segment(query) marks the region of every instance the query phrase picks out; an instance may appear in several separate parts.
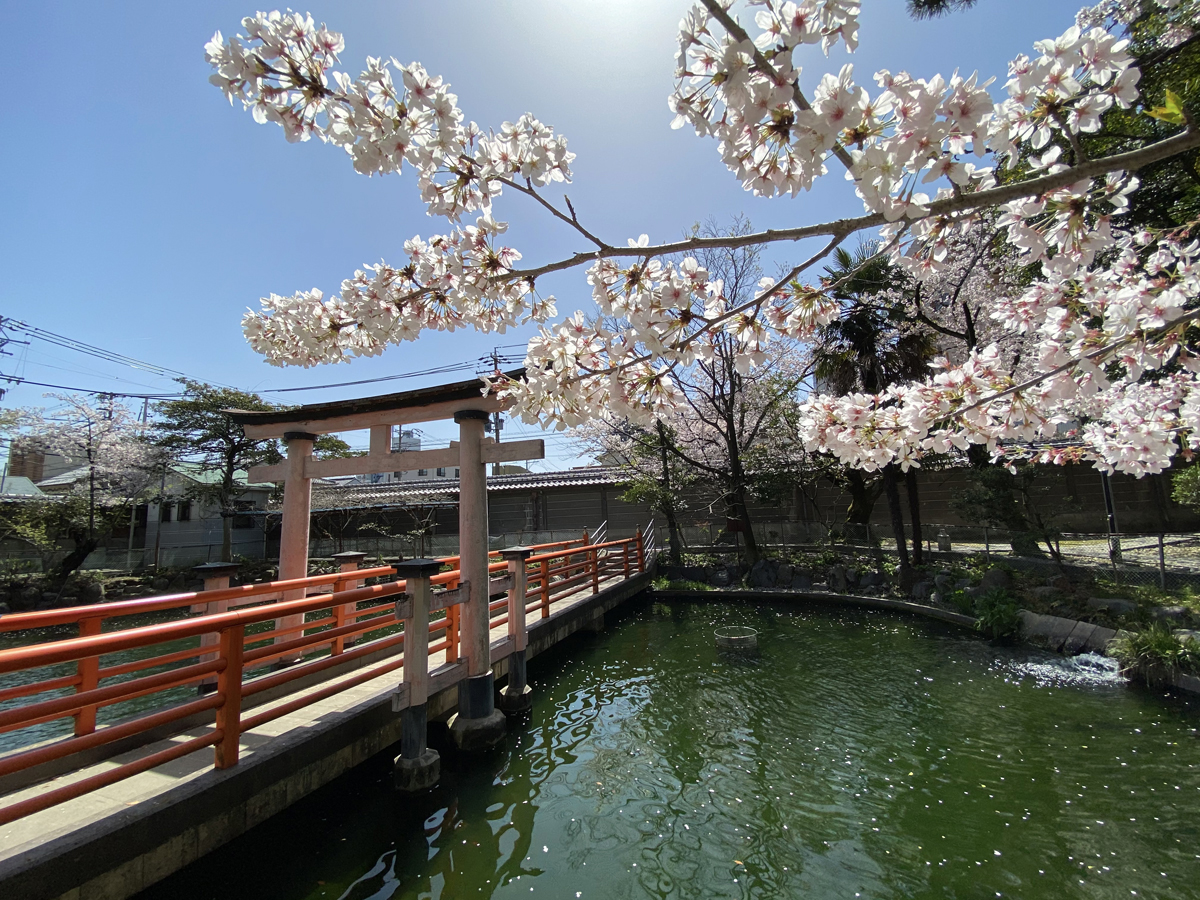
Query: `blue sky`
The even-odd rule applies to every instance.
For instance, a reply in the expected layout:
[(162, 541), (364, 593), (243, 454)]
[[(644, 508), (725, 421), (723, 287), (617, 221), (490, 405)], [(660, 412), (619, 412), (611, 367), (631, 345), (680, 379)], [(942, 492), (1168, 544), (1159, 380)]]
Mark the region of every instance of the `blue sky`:
[[(477, 359), (497, 345), (522, 344), (530, 329), (503, 335), (430, 334), (374, 359), (308, 370), (270, 368), (245, 345), (239, 317), (263, 295), (319, 287), (328, 294), (365, 262), (401, 260), (404, 239), (444, 231), (447, 223), (426, 216), (410, 177), (359, 177), (342, 151), (318, 142), (289, 146), (276, 126), (258, 126), (210, 85), (202, 47), (215, 30), (235, 34), (254, 4), (213, 0), (202, 3), (7, 3), (0, 4), (0, 22), (10, 37), (12, 85), (0, 158), (3, 215), (0, 220), (1, 315), (204, 379), (256, 391), (380, 377)], [(450, 82), (466, 115), (486, 128), (531, 112), (569, 138), (576, 180), (567, 189), (584, 224), (613, 243), (646, 232), (656, 241), (674, 238), (696, 221), (745, 213), (757, 227), (796, 226), (862, 210), (837, 171), (799, 199), (755, 200), (721, 165), (713, 142), (668, 126), (677, 24), (688, 4), (674, 0), (513, 0), (427, 3), (374, 0), (354, 3), (314, 2), (307, 11), (347, 37), (342, 67), (356, 76), (368, 54), (418, 61)], [(978, 70), (1003, 82), (1007, 60), (1071, 25), (1079, 0), (980, 0), (976, 9), (932, 22), (912, 22), (901, 0), (863, 0), (861, 48), (852, 58), (861, 84), (879, 67), (922, 75)], [(0, 372), (62, 385), (134, 392), (170, 391), (171, 381), (35, 342), (0, 359)], [(529, 263), (580, 250), (579, 241), (519, 196), (505, 196), (495, 210)], [(312, 402), (362, 396), (470, 377), (464, 373), (326, 390), (266, 395), (275, 401)], [(578, 270), (538, 285), (558, 295), (560, 314), (589, 307), (587, 282)], [(848, 60), (840, 49), (827, 60), (814, 49), (801, 60), (805, 87)], [(545, 469), (577, 463), (568, 438), (550, 438)], [(4, 398), (4, 405), (43, 405), (43, 387), (16, 386)], [(799, 257), (807, 247), (775, 247), (773, 262)], [(432, 443), (453, 436), (450, 425), (425, 428)], [(533, 431), (521, 425), (505, 432), (507, 440)]]

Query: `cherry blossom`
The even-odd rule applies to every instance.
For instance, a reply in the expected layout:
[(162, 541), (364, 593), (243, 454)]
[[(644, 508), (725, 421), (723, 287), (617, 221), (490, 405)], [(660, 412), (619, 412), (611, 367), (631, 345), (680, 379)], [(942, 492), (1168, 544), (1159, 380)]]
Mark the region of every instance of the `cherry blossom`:
[[(680, 406), (680, 373), (710, 354), (714, 334), (732, 336), (742, 372), (765, 363), (776, 338), (806, 339), (841, 312), (821, 287), (805, 284), (805, 274), (854, 233), (877, 228), (893, 261), (931, 290), (956, 269), (965, 239), (983, 225), (999, 232), (1020, 265), (1038, 264), (1039, 279), (1021, 289), (1009, 284), (979, 301), (987, 314), (966, 351), (938, 361), (928, 379), (873, 395), (813, 396), (804, 404), (800, 433), (807, 446), (863, 468), (919, 465), (922, 455), (981, 443), (999, 457), (1025, 451), (1049, 462), (1088, 457), (1104, 468), (1142, 474), (1161, 470), (1182, 446), (1198, 446), (1196, 364), (1186, 331), (1196, 312), (1198, 248), (1189, 232), (1130, 234), (1121, 227), (1138, 168), (1200, 146), (1200, 133), (1188, 122), (1176, 135), (1114, 157), (1088, 159), (1078, 138), (1101, 130), (1106, 112), (1139, 104), (1139, 73), (1125, 35), (1144, 2), (1109, 0), (1083, 10), (1070, 27), (1011, 60), (1002, 88), (979, 73), (926, 76), (880, 70), (863, 85), (848, 62), (821, 76), (809, 98), (798, 87), (803, 63), (857, 48), (860, 4), (851, 0), (754, 0), (754, 34), (743, 27), (733, 0), (701, 0), (680, 22), (672, 124), (714, 139), (722, 162), (747, 190), (766, 198), (806, 191), (833, 166), (840, 167), (864, 207), (860, 216), (746, 236), (651, 243), (646, 235), (620, 243), (602, 240), (580, 223), (569, 200), (557, 207), (539, 189), (572, 179), (567, 140), (530, 114), (487, 130), (465, 119), (448, 84), (419, 65), (371, 59), (357, 79), (337, 69), (344, 39), (304, 14), (274, 12), (245, 19), (243, 36), (226, 39), (218, 32), (206, 47), (214, 84), (261, 122), (279, 124), (289, 142), (317, 139), (343, 147), (360, 174), (401, 174), (411, 168), (429, 213), (448, 220), (448, 233), (405, 242), (406, 264), (363, 266), (329, 300), (317, 289), (268, 298), (242, 322), (250, 344), (275, 365), (313, 365), (375, 354), (430, 329), (499, 331), (533, 321), (540, 331), (529, 343), (525, 377), (485, 385), (509, 398), (526, 422), (573, 428), (605, 410), (641, 423)], [(752, 300), (732, 302), (692, 255), (700, 248), (812, 238), (828, 242), (778, 280), (764, 280)], [(530, 198), (589, 245), (574, 255), (525, 268), (494, 213), (505, 189)], [(536, 291), (540, 275), (585, 266), (596, 313), (576, 312), (555, 325), (556, 302)], [(1167, 50), (1187, 39), (1198, 17), (1198, 0), (1158, 0), (1165, 24), (1153, 40)], [(1019, 449), (1067, 435), (1072, 451)]]

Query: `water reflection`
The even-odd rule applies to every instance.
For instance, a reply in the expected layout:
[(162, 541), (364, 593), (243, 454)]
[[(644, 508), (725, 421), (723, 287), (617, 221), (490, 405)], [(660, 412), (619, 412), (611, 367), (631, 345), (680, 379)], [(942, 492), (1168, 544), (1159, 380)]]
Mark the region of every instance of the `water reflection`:
[[(1195, 809), (1200, 808), (1200, 748), (1195, 707), (1125, 686), (1102, 661), (1059, 658), (998, 647), (948, 628), (874, 614), (676, 605), (643, 609), (608, 631), (534, 662), (535, 708), (530, 718), (483, 764), (466, 765), (447, 755), (443, 784), (426, 796), (403, 799), (391, 793), (386, 759), (365, 766), (144, 895), (143, 900), (244, 896), (264, 898), (656, 897), (1088, 898), (1117, 896), (1193, 897), (1200, 875)], [(711, 631), (721, 624), (747, 624), (760, 630), (760, 656), (749, 664), (717, 653)]]

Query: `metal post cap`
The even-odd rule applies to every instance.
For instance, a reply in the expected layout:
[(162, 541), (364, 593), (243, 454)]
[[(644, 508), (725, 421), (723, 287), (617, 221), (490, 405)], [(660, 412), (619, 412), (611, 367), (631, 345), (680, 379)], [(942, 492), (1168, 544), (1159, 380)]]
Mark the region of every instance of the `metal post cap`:
[(397, 575), (406, 578), (430, 577), (440, 572), (442, 564), (439, 560), (423, 558), (400, 561), (394, 565)]

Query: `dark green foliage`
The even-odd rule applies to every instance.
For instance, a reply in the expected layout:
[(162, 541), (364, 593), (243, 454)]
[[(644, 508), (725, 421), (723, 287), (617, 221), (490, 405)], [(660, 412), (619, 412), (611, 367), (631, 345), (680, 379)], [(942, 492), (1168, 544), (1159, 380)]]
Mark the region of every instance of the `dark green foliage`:
[(1200, 510), (1200, 465), (1193, 465), (1175, 472), (1172, 477), (1172, 497), (1174, 501), (1195, 510)]
[(976, 4), (977, 0), (907, 0), (907, 7), (910, 15), (916, 19), (928, 19), (971, 8)]
[(1019, 617), (1020, 607), (1015, 597), (1004, 589), (994, 589), (975, 600), (976, 629), (994, 639), (1007, 639), (1016, 637), (1019, 632), (1020, 622)]
[(669, 579), (665, 577), (658, 577), (653, 582), (653, 589), (660, 591), (668, 590), (673, 591), (704, 592), (713, 590), (713, 587), (703, 582), (681, 579)]
[(1110, 645), (1110, 651), (1121, 663), (1124, 672), (1140, 678), (1152, 686), (1170, 683), (1176, 673), (1191, 673), (1200, 672), (1200, 644), (1176, 636), (1167, 624), (1159, 622), (1137, 632), (1122, 632)]

